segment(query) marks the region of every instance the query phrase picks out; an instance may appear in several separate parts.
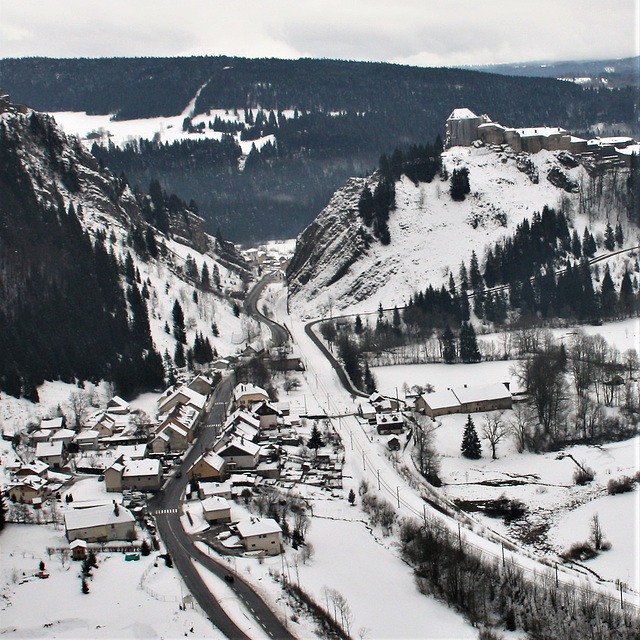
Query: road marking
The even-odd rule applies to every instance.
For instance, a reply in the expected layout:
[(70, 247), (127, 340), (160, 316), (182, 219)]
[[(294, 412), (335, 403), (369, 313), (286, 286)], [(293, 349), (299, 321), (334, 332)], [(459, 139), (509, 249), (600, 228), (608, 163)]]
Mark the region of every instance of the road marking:
[(158, 514), (174, 514), (178, 513), (178, 509), (176, 508), (169, 508), (167, 509), (163, 509), (157, 510), (153, 513)]

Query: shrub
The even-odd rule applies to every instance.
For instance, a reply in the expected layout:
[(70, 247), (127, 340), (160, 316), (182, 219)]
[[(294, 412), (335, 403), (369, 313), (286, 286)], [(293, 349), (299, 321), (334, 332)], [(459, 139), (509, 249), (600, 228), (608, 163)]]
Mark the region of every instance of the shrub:
[(623, 476), (617, 479), (610, 479), (607, 484), (607, 490), (610, 495), (615, 495), (615, 494), (628, 492), (633, 490), (634, 479), (628, 476)]
[(566, 560), (579, 560), (581, 561), (590, 559), (596, 556), (597, 552), (589, 542), (583, 541), (585, 542), (578, 542), (574, 543), (566, 550), (559, 555)]
[(595, 472), (589, 467), (584, 466), (579, 468), (574, 472), (573, 477), (574, 483), (577, 485), (584, 485), (592, 481), (595, 476)]

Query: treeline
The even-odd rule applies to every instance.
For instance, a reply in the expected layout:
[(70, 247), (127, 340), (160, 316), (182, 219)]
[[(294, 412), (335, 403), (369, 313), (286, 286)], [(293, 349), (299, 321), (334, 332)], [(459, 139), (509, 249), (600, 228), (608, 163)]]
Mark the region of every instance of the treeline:
[[(222, 57), (161, 58), (52, 59), (42, 58), (7, 59), (0, 61), (0, 85), (16, 100), (46, 111), (86, 110), (90, 113), (114, 113), (120, 119), (178, 115), (202, 86), (196, 105), (196, 114), (222, 108), (262, 108), (268, 110), (295, 109), (329, 114), (343, 112), (384, 114), (392, 126), (396, 144), (426, 137), (441, 129), (444, 120), (456, 105), (465, 105), (477, 113), (487, 113), (505, 125), (546, 124), (585, 130), (594, 122), (633, 122), (635, 112), (635, 93), (632, 87), (618, 90), (585, 89), (576, 84), (543, 78), (512, 77), (455, 69), (433, 69), (389, 64), (305, 59), (299, 60), (249, 59)], [(413, 130), (419, 135), (407, 139), (407, 133)], [(393, 147), (393, 142), (379, 148)]]

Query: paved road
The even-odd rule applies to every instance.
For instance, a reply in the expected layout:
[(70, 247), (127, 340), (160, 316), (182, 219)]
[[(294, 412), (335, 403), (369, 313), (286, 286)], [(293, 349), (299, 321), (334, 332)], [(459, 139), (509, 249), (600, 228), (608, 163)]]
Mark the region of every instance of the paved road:
[(271, 341), (272, 346), (280, 346), (289, 341), (290, 335), (287, 329), (259, 311), (257, 306), (258, 300), (266, 287), (273, 282), (279, 281), (280, 277), (276, 271), (265, 275), (251, 290), (247, 295), (244, 302), (244, 308), (246, 313), (269, 327), (272, 336)]
[[(212, 445), (220, 425), (224, 421), (233, 386), (233, 377), (223, 378), (214, 391), (209, 413), (200, 428), (196, 442), (180, 466), (181, 477), (172, 476), (149, 503), (150, 510), (155, 516), (159, 533), (187, 587), (215, 626), (229, 639), (246, 639), (250, 638), (224, 613), (191, 561), (196, 559), (220, 579), (229, 574), (229, 569), (225, 564), (206, 555), (197, 548), (180, 523), (180, 506), (187, 483), (187, 471), (201, 453)], [(236, 576), (232, 583), (228, 584), (249, 609), (256, 620), (273, 639), (296, 640), (247, 582)]]
[(313, 330), (314, 326), (326, 320), (316, 320), (305, 325), (305, 332), (327, 359), (336, 373), (343, 387), (353, 396), (367, 397), (369, 395), (357, 389), (352, 383), (349, 377), (344, 370), (341, 364), (318, 337)]

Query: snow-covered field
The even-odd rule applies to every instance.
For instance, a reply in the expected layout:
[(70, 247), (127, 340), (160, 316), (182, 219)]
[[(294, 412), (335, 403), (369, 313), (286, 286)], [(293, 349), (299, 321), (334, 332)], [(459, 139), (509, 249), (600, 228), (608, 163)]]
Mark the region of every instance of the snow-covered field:
[[(0, 536), (0, 574), (2, 581), (0, 600), (0, 636), (15, 638), (111, 638), (115, 639), (134, 638), (221, 637), (202, 613), (188, 607), (183, 611), (178, 608), (185, 590), (174, 569), (167, 569), (155, 553), (134, 562), (127, 562), (123, 553), (98, 554), (99, 567), (93, 571), (88, 594), (81, 593), (80, 563), (62, 559), (60, 554), (47, 555), (47, 547), (67, 547), (63, 531), (47, 526), (8, 524)], [(35, 578), (41, 559), (50, 578), (44, 579)]]
[[(524, 502), (528, 508), (527, 520), (529, 528), (544, 527), (544, 545), (548, 554), (560, 553), (574, 543), (589, 539), (591, 517), (598, 513), (605, 536), (612, 544), (612, 549), (585, 563), (590, 570), (610, 581), (620, 580), (636, 591), (640, 590), (640, 553), (636, 544), (640, 534), (640, 517), (639, 492), (609, 497), (606, 491), (607, 482), (625, 475), (632, 476), (640, 469), (640, 436), (627, 441), (595, 446), (575, 446), (564, 452), (597, 471), (594, 481), (583, 487), (574, 486), (573, 476), (576, 466), (569, 458), (559, 459), (556, 453), (536, 454), (518, 452), (511, 436), (497, 445), (497, 460), (492, 460), (488, 443), (483, 441), (483, 457), (479, 460), (467, 460), (460, 455), (460, 448), (467, 414), (437, 417), (434, 438), (436, 448), (441, 457), (441, 478), (445, 485), (441, 491), (447, 499), (472, 500), (496, 499), (502, 496)], [(469, 364), (432, 364), (377, 367), (372, 370), (382, 393), (403, 398), (405, 388), (415, 385), (432, 384), (438, 392), (451, 387), (509, 381), (513, 392), (519, 388), (514, 369), (516, 362), (507, 360)], [(600, 334), (621, 352), (638, 348), (640, 320), (636, 318), (596, 327), (584, 326), (578, 329), (589, 334)], [(494, 519), (475, 514), (484, 525), (501, 533), (513, 536), (513, 532), (499, 519)], [(473, 414), (473, 419), (479, 436), (484, 422), (484, 414)], [(577, 329), (554, 329), (554, 334), (558, 340)], [(478, 336), (481, 341), (500, 340), (499, 335)], [(507, 482), (501, 486), (478, 484), (487, 481)], [(507, 423), (511, 417), (512, 411), (505, 411), (503, 417)], [(508, 484), (509, 479), (525, 484)]]

